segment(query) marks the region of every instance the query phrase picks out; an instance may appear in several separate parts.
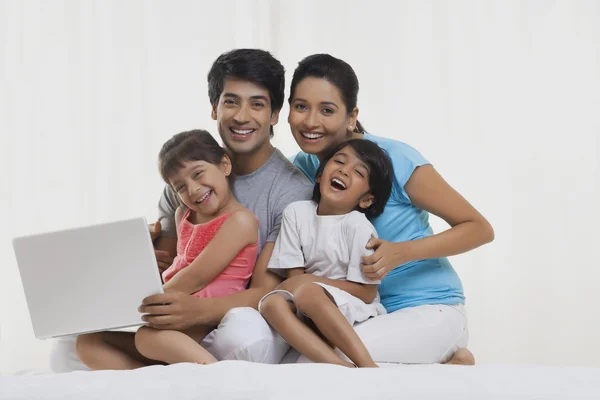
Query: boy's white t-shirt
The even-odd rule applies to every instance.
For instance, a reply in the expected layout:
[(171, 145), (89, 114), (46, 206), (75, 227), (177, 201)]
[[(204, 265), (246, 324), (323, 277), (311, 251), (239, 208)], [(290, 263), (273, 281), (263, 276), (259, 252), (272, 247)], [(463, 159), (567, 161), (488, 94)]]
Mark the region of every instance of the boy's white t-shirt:
[(375, 229), (362, 212), (355, 211), (342, 215), (333, 215), (323, 216), (317, 215), (317, 204), (312, 201), (299, 201), (291, 204), (284, 209), (280, 232), (275, 244), (268, 268), (285, 277), (285, 269), (304, 267), (306, 273), (331, 279), (340, 279), (367, 284), (377, 284), (381, 282), (368, 280), (363, 274), (360, 268), (361, 257), (371, 255), (374, 251), (364, 248), (371, 237), (376, 237)]

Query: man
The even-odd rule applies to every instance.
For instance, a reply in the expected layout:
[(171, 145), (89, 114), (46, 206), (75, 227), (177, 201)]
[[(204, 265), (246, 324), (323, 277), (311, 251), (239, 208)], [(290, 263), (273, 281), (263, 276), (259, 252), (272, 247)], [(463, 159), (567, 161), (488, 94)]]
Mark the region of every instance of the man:
[[(207, 325), (216, 327), (201, 344), (219, 360), (236, 359), (267, 363), (278, 363), (288, 347), (271, 329), (255, 308), (260, 298), (279, 283), (280, 279), (266, 269), (280, 227), (282, 212), (287, 205), (295, 201), (311, 199), (313, 185), (270, 142), (284, 100), (285, 72), (281, 63), (265, 51), (253, 49), (240, 49), (223, 54), (216, 59), (208, 75), (209, 95), (212, 108), (211, 116), (217, 123), (218, 131), (231, 157), (236, 179), (233, 190), (237, 199), (259, 218), (259, 245), (260, 251), (249, 289), (221, 298), (197, 298), (184, 293), (162, 294), (145, 299), (140, 311), (151, 315), (144, 317), (150, 327), (161, 329), (183, 329), (195, 325)], [(177, 196), (166, 186), (159, 203), (159, 222), (155, 227), (161, 232), (155, 244), (159, 268), (164, 269), (169, 266), (176, 251), (176, 237), (174, 216), (178, 203)], [(103, 346), (107, 350), (116, 349), (137, 360), (141, 357), (135, 348), (132, 334), (115, 334), (110, 332), (105, 335), (95, 335), (92, 342), (86, 342), (85, 337), (79, 340), (77, 352), (86, 358), (86, 346)], [(58, 340), (51, 351), (51, 368), (57, 372), (85, 369), (74, 353), (74, 338)], [(97, 360), (84, 360), (88, 364)]]

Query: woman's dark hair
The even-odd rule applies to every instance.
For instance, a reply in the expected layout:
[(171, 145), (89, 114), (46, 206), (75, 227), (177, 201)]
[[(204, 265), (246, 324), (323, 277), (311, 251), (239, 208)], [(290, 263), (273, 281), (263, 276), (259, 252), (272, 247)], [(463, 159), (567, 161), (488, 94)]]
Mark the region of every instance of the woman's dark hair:
[[(351, 147), (356, 153), (359, 159), (367, 165), (369, 169), (369, 190), (376, 200), (366, 209), (362, 209), (357, 205), (356, 210), (362, 212), (369, 218), (375, 218), (381, 214), (391, 194), (393, 181), (393, 166), (388, 154), (376, 144), (370, 141), (363, 139), (352, 139), (340, 144), (329, 153), (321, 163), (315, 175), (315, 179), (320, 178), (326, 165), (334, 155), (346, 147)], [(321, 200), (320, 184), (316, 183), (314, 187), (312, 200), (317, 203)]]
[[(315, 54), (306, 57), (300, 61), (294, 72), (291, 85), (290, 94), (288, 101), (291, 104), (297, 85), (306, 78), (311, 77), (324, 79), (336, 86), (339, 90), (349, 114), (357, 105), (357, 98), (359, 90), (359, 84), (358, 79), (354, 71), (350, 65), (344, 61), (327, 54)], [(361, 123), (357, 121), (354, 133), (363, 133), (365, 130)]]
[[(165, 182), (170, 185), (169, 178), (178, 172), (183, 167), (185, 162), (194, 161), (204, 161), (215, 165), (219, 165), (226, 154), (225, 150), (219, 145), (209, 132), (197, 129), (176, 134), (163, 145), (159, 153), (159, 170), (162, 177)], [(227, 177), (230, 185), (233, 184), (234, 178), (233, 173)]]
[[(226, 78), (232, 77), (253, 83), (259, 86), (266, 88), (269, 93), (272, 113), (281, 110), (284, 101), (285, 91), (285, 70), (282, 64), (268, 52), (260, 49), (237, 49), (222, 54), (215, 60), (208, 74), (208, 93), (211, 105), (216, 105), (223, 91)], [(271, 125), (271, 136), (273, 136), (273, 129)]]

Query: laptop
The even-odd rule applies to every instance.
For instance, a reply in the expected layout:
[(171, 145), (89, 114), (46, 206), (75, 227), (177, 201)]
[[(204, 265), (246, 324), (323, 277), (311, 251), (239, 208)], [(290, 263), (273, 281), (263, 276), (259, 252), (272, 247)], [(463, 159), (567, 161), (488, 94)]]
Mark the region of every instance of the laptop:
[(143, 324), (138, 308), (146, 296), (163, 293), (162, 284), (146, 219), (141, 217), (132, 219), (54, 232), (14, 238), (13, 245), (35, 336), (40, 339), (138, 326)]

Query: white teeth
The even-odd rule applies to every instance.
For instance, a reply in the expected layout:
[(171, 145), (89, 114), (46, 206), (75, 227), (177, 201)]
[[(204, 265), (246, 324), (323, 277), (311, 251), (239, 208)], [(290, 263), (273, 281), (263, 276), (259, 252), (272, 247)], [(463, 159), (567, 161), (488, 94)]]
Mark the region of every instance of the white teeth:
[(235, 129), (231, 128), (232, 131), (237, 134), (244, 135), (252, 133), (255, 130), (250, 129), (244, 130)]
[(302, 136), (303, 136), (309, 139), (318, 139), (324, 136), (323, 134), (317, 133), (309, 133), (301, 132)]
[(344, 189), (346, 189), (346, 185), (340, 180), (336, 178), (333, 178), (332, 181), (333, 182), (337, 183), (339, 185)]
[(204, 195), (198, 200), (195, 202), (198, 204), (202, 203), (207, 198), (211, 192), (212, 191), (209, 191), (204, 194), (206, 195)]

